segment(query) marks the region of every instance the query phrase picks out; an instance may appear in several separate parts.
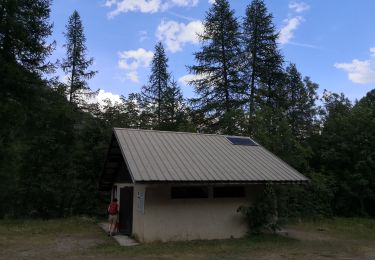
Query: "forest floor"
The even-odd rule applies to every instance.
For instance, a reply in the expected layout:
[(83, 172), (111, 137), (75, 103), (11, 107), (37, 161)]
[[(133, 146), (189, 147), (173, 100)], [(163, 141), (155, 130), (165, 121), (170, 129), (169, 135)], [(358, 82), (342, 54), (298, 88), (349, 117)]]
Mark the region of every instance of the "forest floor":
[(0, 221), (0, 259), (135, 259), (268, 259), (366, 259), (370, 260), (375, 259), (375, 219), (345, 219), (341, 218), (325, 220), (314, 222), (307, 221), (287, 226), (283, 235), (270, 235), (250, 236), (238, 239), (180, 242), (158, 243), (145, 244), (132, 247), (121, 247), (101, 230), (94, 220), (86, 218), (72, 218), (68, 219), (44, 221), (40, 220), (10, 221), (4, 220)]

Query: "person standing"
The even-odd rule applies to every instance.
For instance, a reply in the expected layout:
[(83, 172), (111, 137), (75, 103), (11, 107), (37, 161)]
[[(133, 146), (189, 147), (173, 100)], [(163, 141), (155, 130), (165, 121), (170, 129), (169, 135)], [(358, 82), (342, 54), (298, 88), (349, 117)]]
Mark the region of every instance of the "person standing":
[(108, 235), (111, 236), (114, 234), (116, 227), (118, 219), (118, 215), (119, 209), (118, 205), (117, 200), (115, 197), (109, 205), (107, 210), (109, 215), (109, 222)]

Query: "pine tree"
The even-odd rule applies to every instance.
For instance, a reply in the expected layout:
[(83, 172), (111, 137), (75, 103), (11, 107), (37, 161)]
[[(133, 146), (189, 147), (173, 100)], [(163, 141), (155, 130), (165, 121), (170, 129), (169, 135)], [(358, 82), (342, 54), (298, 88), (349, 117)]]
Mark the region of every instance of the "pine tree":
[(317, 96), (316, 92), (318, 85), (314, 83), (307, 77), (303, 80), (301, 75), (298, 71), (295, 64), (290, 64), (286, 69), (286, 88), (288, 96), (287, 116), (291, 126), (292, 133), (299, 141), (303, 141), (307, 138), (313, 134), (314, 128), (315, 117), (317, 110), (315, 103)]
[(150, 113), (154, 115), (152, 124), (156, 129), (160, 129), (163, 120), (162, 116), (163, 112), (163, 100), (164, 94), (168, 87), (170, 79), (170, 75), (168, 71), (168, 59), (165, 53), (164, 47), (161, 42), (158, 42), (155, 47), (155, 52), (152, 60), (151, 69), (151, 74), (149, 78), (149, 84), (142, 87), (142, 95), (144, 106), (143, 104), (144, 109), (152, 108), (151, 109)]
[(41, 114), (43, 100), (45, 96), (45, 84), (39, 77), (44, 73), (48, 73), (52, 67), (46, 62), (46, 57), (50, 54), (53, 48), (53, 44), (49, 44), (47, 37), (51, 35), (52, 27), (49, 21), (50, 7), (50, 1), (44, 0), (27, 1), (1, 0), (0, 5), (0, 128), (0, 187), (1, 191), (0, 198), (0, 218), (6, 215), (15, 215), (19, 205), (19, 181), (21, 177), (21, 169), (30, 153), (29, 144), (34, 137), (33, 127), (37, 124), (43, 124), (39, 121), (34, 121), (37, 114)]
[(164, 92), (162, 98), (162, 119), (160, 127), (161, 130), (177, 131), (183, 107), (183, 99), (182, 95), (181, 90), (178, 86), (176, 80), (171, 80), (167, 88)]
[(201, 51), (195, 53), (195, 58), (198, 64), (189, 67), (191, 73), (197, 76), (197, 79), (190, 82), (195, 88), (198, 98), (192, 100), (193, 104), (202, 112), (206, 115), (207, 123), (209, 127), (209, 131), (222, 132), (228, 134), (232, 134), (238, 131), (238, 123), (236, 117), (240, 105), (239, 100), (240, 90), (239, 71), (240, 37), (239, 26), (234, 14), (234, 11), (230, 9), (229, 1), (223, 0), (217, 0), (208, 11), (204, 23), (204, 30), (203, 34), (199, 36), (203, 45)]
[(130, 93), (127, 99), (123, 98), (125, 104), (126, 112), (125, 112), (128, 123), (128, 127), (131, 128), (138, 128), (140, 123), (139, 120), (139, 116), (140, 112), (139, 109), (139, 105), (140, 95), (137, 93)]
[(89, 87), (86, 80), (91, 79), (96, 73), (96, 71), (88, 70), (89, 66), (93, 64), (93, 58), (87, 59), (86, 54), (87, 50), (86, 45), (86, 39), (81, 19), (78, 12), (74, 11), (70, 17), (66, 28), (67, 32), (64, 34), (66, 38), (66, 43), (64, 46), (66, 49), (66, 57), (62, 62), (61, 66), (68, 79), (68, 87), (69, 103), (79, 105), (85, 104), (85, 98), (90, 97), (94, 94)]
[(22, 1), (8, 0), (2, 0), (0, 3), (0, 59), (2, 66), (6, 63), (17, 63), (30, 72), (34, 72), (40, 74), (44, 72), (48, 72), (51, 68), (50, 64), (45, 63), (45, 59), (53, 51), (53, 44), (47, 44), (47, 38), (52, 32), (52, 26), (49, 22), (50, 6), (51, 0)]
[(246, 15), (243, 22), (243, 29), (242, 42), (243, 46), (242, 59), (242, 69), (243, 73), (242, 77), (245, 88), (247, 102), (249, 122), (248, 123), (248, 135), (254, 135), (254, 116), (259, 102), (263, 101), (269, 107), (272, 103), (274, 98), (278, 98), (277, 89), (281, 89), (279, 84), (282, 79), (282, 72), (283, 58), (277, 47), (277, 41), (278, 35), (272, 21), (273, 17), (267, 10), (263, 0), (253, 0), (250, 5), (246, 8)]

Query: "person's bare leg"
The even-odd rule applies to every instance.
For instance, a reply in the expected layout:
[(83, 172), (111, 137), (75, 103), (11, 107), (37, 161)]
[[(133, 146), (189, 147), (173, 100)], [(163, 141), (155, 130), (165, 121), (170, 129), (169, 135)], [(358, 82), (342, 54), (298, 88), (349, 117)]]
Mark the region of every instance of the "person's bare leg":
[(111, 220), (109, 228), (109, 235), (112, 236), (113, 228), (113, 221)]
[(112, 233), (113, 220), (111, 218), (109, 221), (108, 234), (111, 235)]

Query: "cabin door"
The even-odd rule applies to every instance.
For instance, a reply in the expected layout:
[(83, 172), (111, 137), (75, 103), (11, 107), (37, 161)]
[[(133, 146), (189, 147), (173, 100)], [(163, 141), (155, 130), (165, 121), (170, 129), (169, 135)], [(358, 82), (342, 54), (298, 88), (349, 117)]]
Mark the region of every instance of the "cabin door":
[(127, 235), (131, 235), (132, 233), (132, 229), (133, 207), (133, 187), (124, 187), (120, 189), (120, 202), (119, 223), (119, 232)]

